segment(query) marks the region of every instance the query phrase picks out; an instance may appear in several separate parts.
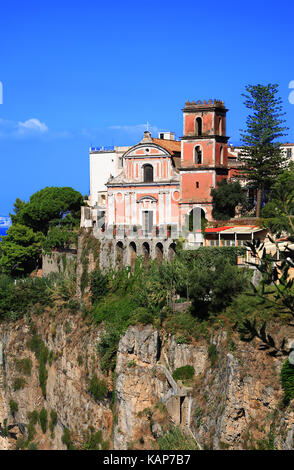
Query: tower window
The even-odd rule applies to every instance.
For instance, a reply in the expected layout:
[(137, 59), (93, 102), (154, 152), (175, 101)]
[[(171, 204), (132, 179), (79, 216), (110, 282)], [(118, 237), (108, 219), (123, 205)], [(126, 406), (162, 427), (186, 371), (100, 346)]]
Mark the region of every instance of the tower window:
[(196, 189), (199, 189), (199, 182), (197, 180), (196, 185)]
[(143, 171), (143, 176), (144, 182), (149, 183), (149, 182), (153, 182), (153, 166), (149, 164), (145, 165), (144, 164)]
[(202, 164), (202, 151), (200, 146), (196, 146), (194, 150), (194, 162), (197, 164)]
[(219, 131), (219, 135), (222, 135), (222, 119), (223, 118), (219, 117), (219, 125), (218, 123)]
[(223, 148), (221, 145), (220, 150), (220, 163), (222, 166), (224, 162), (223, 161)]
[(199, 116), (197, 119), (196, 117), (195, 123), (195, 127), (196, 135), (201, 136), (202, 134), (202, 120)]

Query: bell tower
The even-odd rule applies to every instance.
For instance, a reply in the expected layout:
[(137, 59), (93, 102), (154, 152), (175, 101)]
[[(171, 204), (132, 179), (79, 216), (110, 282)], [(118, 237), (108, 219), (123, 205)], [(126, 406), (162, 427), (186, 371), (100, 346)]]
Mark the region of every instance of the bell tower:
[(181, 139), (181, 166), (180, 170), (181, 176), (181, 212), (183, 216), (189, 212), (194, 207), (199, 207), (203, 209), (208, 220), (212, 220), (212, 199), (210, 195), (211, 189), (216, 187), (217, 183), (228, 176), (227, 153), (227, 144), (229, 137), (226, 136), (226, 109), (223, 101), (215, 100), (209, 100), (209, 101), (198, 101), (186, 102), (183, 112), (183, 136)]

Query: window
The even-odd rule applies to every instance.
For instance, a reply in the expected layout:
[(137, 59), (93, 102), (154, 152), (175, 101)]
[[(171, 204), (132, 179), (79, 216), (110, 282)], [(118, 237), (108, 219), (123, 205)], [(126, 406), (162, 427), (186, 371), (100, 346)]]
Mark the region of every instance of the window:
[(120, 169), (123, 168), (123, 158), (121, 157), (119, 157), (119, 165), (118, 165)]
[(200, 146), (196, 146), (194, 150), (194, 162), (197, 164), (202, 164), (202, 151)]
[(144, 164), (143, 171), (143, 176), (144, 182), (148, 183), (153, 182), (153, 166), (149, 164), (145, 165)]
[(223, 148), (221, 145), (220, 150), (220, 163), (222, 166), (224, 162), (223, 159)]
[(201, 136), (202, 134), (202, 120), (199, 116), (197, 119), (196, 117), (195, 124), (195, 131), (196, 135)]
[(151, 211), (143, 211), (142, 218), (143, 231), (146, 233), (150, 233), (152, 232), (153, 220), (153, 212)]
[(292, 149), (290, 148), (288, 149), (287, 150), (287, 158), (292, 158)]
[(223, 118), (219, 117), (218, 125), (219, 131), (219, 135), (222, 135), (222, 119)]
[(210, 246), (219, 246), (219, 240), (210, 240)]
[(164, 133), (160, 133), (160, 139), (164, 139)]
[(197, 180), (196, 185), (196, 189), (199, 189), (199, 182)]

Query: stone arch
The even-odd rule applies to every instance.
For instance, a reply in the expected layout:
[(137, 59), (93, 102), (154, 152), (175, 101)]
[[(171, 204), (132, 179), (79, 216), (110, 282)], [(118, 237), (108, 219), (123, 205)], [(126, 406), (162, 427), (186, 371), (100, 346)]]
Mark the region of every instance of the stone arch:
[(220, 164), (222, 165), (224, 164), (223, 151), (223, 146), (221, 146), (220, 149)]
[(195, 120), (195, 132), (197, 136), (201, 136), (202, 134), (202, 119), (201, 117), (197, 117)]
[(156, 244), (155, 249), (155, 257), (158, 262), (161, 263), (163, 259), (163, 247), (162, 242), (161, 244), (160, 242)]
[(194, 163), (198, 164), (202, 164), (203, 162), (203, 156), (202, 147), (199, 145), (198, 145), (194, 147)]
[(168, 248), (168, 259), (170, 262), (173, 261), (174, 258), (176, 253), (176, 245), (174, 242), (170, 244)]
[(123, 257), (124, 247), (122, 242), (120, 240), (116, 245), (116, 256), (115, 263), (116, 261), (116, 266), (118, 269), (122, 269), (123, 265)]
[(201, 221), (206, 218), (206, 213), (204, 209), (200, 207), (194, 207), (188, 214), (189, 227), (189, 231), (192, 232), (196, 230), (201, 230)]
[(131, 242), (129, 245), (128, 262), (132, 269), (133, 270), (135, 266), (135, 263), (137, 255), (137, 248), (135, 242)]
[(148, 243), (146, 242), (145, 241), (142, 245), (142, 252), (145, 264), (147, 266), (149, 265), (150, 251), (150, 247)]
[(219, 117), (218, 120), (218, 131), (219, 135), (222, 135), (222, 117)]

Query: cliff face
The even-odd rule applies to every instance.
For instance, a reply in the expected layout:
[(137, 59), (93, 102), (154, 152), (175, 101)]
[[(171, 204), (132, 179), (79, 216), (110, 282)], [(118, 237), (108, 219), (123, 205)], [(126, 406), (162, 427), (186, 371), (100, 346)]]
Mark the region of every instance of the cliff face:
[[(280, 370), (285, 358), (273, 358), (258, 350), (255, 343), (243, 343), (229, 337), (224, 330), (219, 330), (209, 341), (201, 340), (192, 344), (177, 344), (175, 338), (162, 331), (158, 332), (151, 325), (130, 327), (120, 341), (118, 351), (115, 377), (104, 375), (109, 391), (108, 396), (98, 402), (88, 391), (90, 379), (96, 374), (98, 378), (102, 378), (97, 351), (97, 345), (101, 332), (78, 315), (59, 313), (54, 316), (45, 314), (31, 318), (36, 329), (34, 333), (25, 319), (14, 323), (0, 324), (0, 423), (7, 419), (7, 426), (17, 423), (25, 424), (25, 434), (21, 435), (22, 425), (11, 429), (16, 436), (0, 437), (0, 449), (15, 449), (16, 438), (27, 438), (29, 419), (26, 414), (46, 408), (49, 417), (52, 410), (57, 413), (57, 422), (53, 429), (42, 432), (40, 424), (35, 424), (36, 433), (33, 440), (39, 449), (65, 449), (64, 429), (68, 427), (72, 443), (78, 448), (82, 448), (91, 429), (102, 432), (102, 441), (115, 449), (150, 449), (157, 445), (157, 439), (166, 434), (166, 429), (172, 425), (180, 426), (197, 444), (199, 448), (226, 449), (241, 449), (257, 447), (284, 449), (293, 449), (293, 431), (294, 415), (293, 404), (283, 409), (280, 404), (283, 394), (280, 384)], [(29, 345), (35, 333), (48, 348), (46, 394), (44, 398), (40, 385), (40, 360)], [(175, 381), (172, 376), (174, 369), (191, 364), (195, 370), (194, 378), (186, 381)], [(17, 404), (18, 410), (11, 414), (11, 400)], [(24, 358), (31, 366), (30, 373), (24, 366)], [(114, 387), (115, 399), (110, 395)]]

